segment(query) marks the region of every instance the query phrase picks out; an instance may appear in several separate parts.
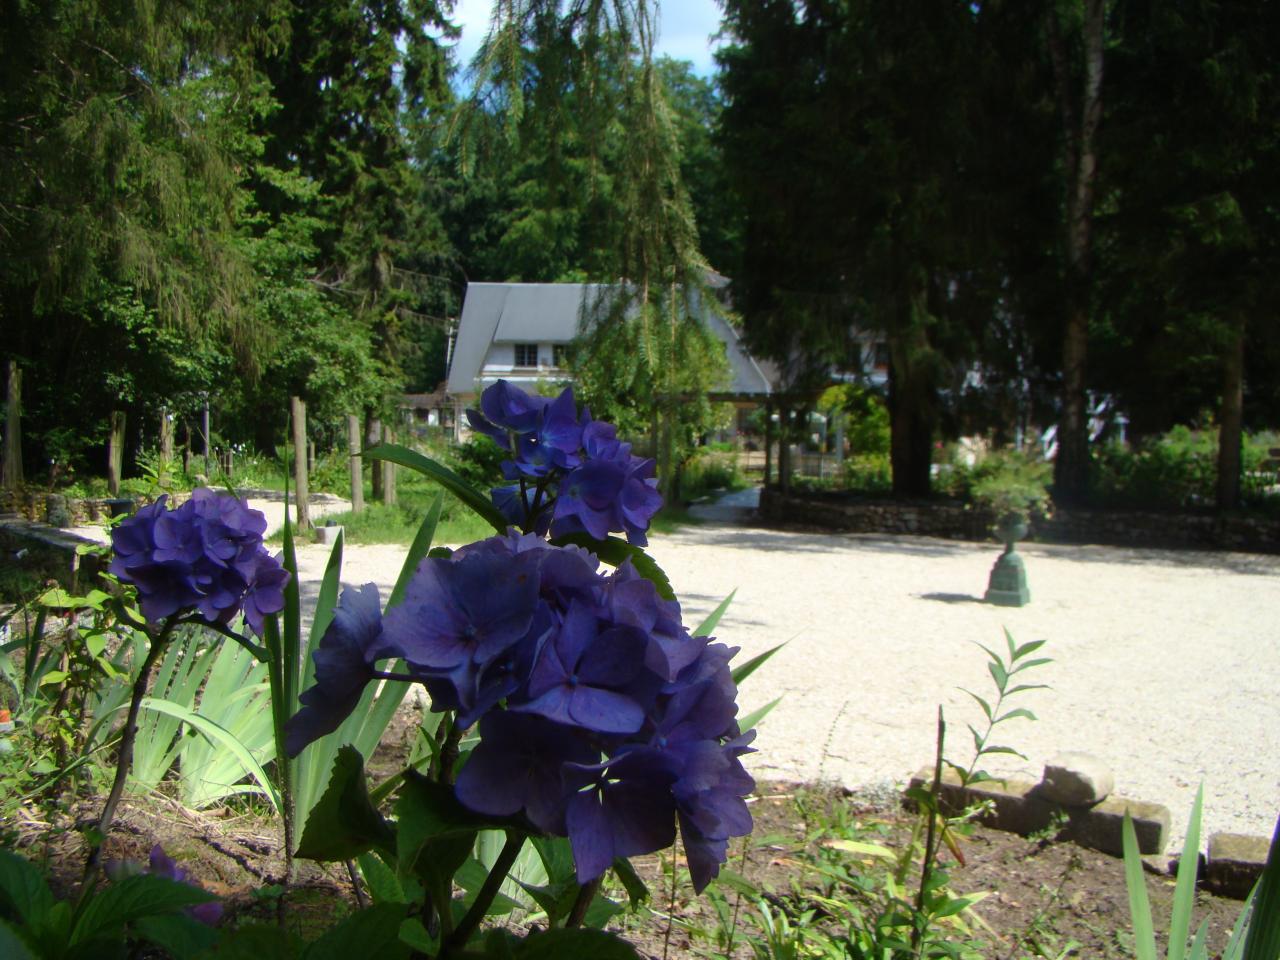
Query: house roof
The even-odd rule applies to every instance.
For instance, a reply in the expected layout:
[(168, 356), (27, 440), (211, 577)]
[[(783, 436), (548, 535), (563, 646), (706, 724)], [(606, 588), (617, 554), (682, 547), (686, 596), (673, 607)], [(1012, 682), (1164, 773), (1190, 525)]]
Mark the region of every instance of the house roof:
[[(617, 288), (611, 285), (559, 283), (469, 283), (465, 295), (447, 381), (447, 390), (453, 394), (476, 394), (485, 386), (480, 383), (482, 366), (492, 343), (568, 343), (577, 335), (585, 301), (608, 296)], [(732, 326), (715, 310), (702, 310), (704, 322), (724, 342), (731, 373), (731, 382), (724, 394), (739, 396), (768, 396), (772, 391), (770, 381), (756, 361), (747, 354)]]

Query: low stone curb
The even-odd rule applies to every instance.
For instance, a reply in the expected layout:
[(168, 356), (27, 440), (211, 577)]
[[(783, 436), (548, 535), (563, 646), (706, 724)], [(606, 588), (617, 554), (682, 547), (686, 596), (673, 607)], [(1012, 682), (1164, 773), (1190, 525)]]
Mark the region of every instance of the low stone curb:
[[(1044, 784), (1015, 779), (985, 781), (963, 789), (958, 773), (948, 768), (942, 776), (941, 793), (943, 804), (955, 810), (982, 803), (987, 810), (976, 818), (986, 827), (1027, 836), (1052, 830), (1056, 840), (1064, 840), (1117, 857), (1123, 857), (1122, 827), (1126, 810), (1132, 819), (1140, 853), (1147, 872), (1169, 875), (1177, 871), (1178, 857), (1164, 854), (1170, 825), (1170, 811), (1163, 805), (1112, 796), (1087, 806), (1067, 806), (1044, 798)], [(1245, 899), (1262, 874), (1271, 842), (1265, 838), (1217, 832), (1209, 838), (1208, 855), (1198, 854), (1199, 874), (1206, 888), (1217, 895)], [(929, 789), (933, 778), (933, 768), (922, 768), (909, 780), (909, 788)]]

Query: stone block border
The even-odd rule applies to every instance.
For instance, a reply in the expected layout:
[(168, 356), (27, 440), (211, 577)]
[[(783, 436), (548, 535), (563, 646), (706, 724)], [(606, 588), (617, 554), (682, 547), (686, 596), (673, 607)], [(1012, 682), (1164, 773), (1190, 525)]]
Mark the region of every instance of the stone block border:
[[(1176, 872), (1177, 857), (1163, 857), (1168, 837), (1171, 813), (1164, 805), (1111, 796), (1092, 805), (1068, 807), (1045, 798), (1043, 784), (1013, 779), (986, 781), (963, 789), (958, 774), (948, 768), (943, 775), (941, 786), (943, 803), (957, 811), (981, 803), (987, 807), (976, 819), (986, 827), (1027, 836), (1052, 830), (1056, 840), (1064, 840), (1117, 857), (1123, 857), (1122, 826), (1126, 810), (1133, 822), (1140, 851), (1148, 868), (1159, 864), (1158, 872)], [(1207, 860), (1201, 856), (1201, 877), (1206, 887), (1218, 895), (1244, 899), (1262, 874), (1271, 842), (1264, 838), (1218, 833), (1209, 838)], [(909, 781), (909, 788), (929, 788), (933, 779), (932, 767), (920, 769)]]
[[(1261, 517), (1055, 508), (1052, 515), (1032, 517), (1030, 538), (1042, 542), (1192, 549), (1219, 549), (1280, 554), (1280, 521)], [(990, 540), (988, 532), (994, 519), (988, 512), (959, 502), (937, 501), (904, 502), (825, 495), (784, 495), (774, 489), (764, 489), (760, 498), (760, 515), (768, 524), (813, 526), (840, 532), (907, 534), (976, 541)]]

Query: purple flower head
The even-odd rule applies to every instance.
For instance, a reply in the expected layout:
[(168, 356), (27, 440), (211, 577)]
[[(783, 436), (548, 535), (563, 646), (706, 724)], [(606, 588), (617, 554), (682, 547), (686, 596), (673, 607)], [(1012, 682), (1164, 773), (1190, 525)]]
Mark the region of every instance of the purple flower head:
[[(161, 845), (156, 843), (151, 850), (149, 857), (148, 874), (204, 890), (200, 884), (189, 879), (187, 872), (165, 853)], [(217, 899), (184, 908), (184, 913), (203, 924), (212, 926), (220, 920), (223, 914), (223, 903)]]
[(373, 667), (383, 627), (379, 594), (376, 584), (370, 583), (358, 588), (346, 588), (313, 656), (315, 683), (298, 697), (303, 708), (286, 722), (286, 749), (290, 757), (295, 757), (310, 743), (337, 729), (357, 706), (367, 683), (374, 679)]
[(448, 705), (437, 708), (472, 710), (482, 683), (480, 674), (529, 635), (534, 625), (538, 602), (537, 562), (528, 554), (512, 554), (499, 551), (460, 552), (447, 559), (425, 558), (411, 580), (403, 602), (388, 613), (377, 655), (404, 658), (413, 671), (424, 677), (448, 680), (453, 694), (444, 698)]
[(473, 428), (491, 437), (504, 449), (510, 450), (510, 433), (519, 435), (532, 432), (537, 426), (539, 413), (551, 402), (548, 398), (528, 394), (504, 380), (499, 380), (484, 391), (481, 396), (481, 411), (467, 410), (467, 417)]
[(621, 515), (618, 502), (627, 478), (626, 469), (620, 462), (606, 460), (589, 460), (568, 475), (561, 483), (556, 500), (551, 529), (552, 537), (584, 530), (596, 539), (606, 539), (611, 530), (622, 530)]
[(457, 778), (456, 793), (460, 802), (473, 811), (494, 816), (511, 816), (522, 813), (542, 831), (563, 836), (565, 832), (565, 805), (581, 784), (581, 777), (570, 776), (579, 766), (597, 763), (600, 752), (581, 731), (555, 723), (537, 715), (521, 715), (503, 711), (494, 711), (485, 715), (479, 722), (480, 741)]
[(565, 614), (563, 623), (543, 648), (529, 678), (526, 701), (513, 706), (513, 710), (536, 713), (566, 725), (606, 734), (625, 734), (638, 732), (644, 721), (644, 706), (635, 697), (643, 689), (642, 676), (647, 638), (638, 630), (601, 623), (592, 608), (574, 600)]
[(116, 527), (112, 534), (113, 559), (109, 570), (121, 580), (136, 585), (143, 616), (152, 624), (194, 608), (209, 623), (227, 623), (246, 605), (250, 627), (260, 632), (263, 616), (281, 609), (287, 575), (261, 545), (267, 521), (259, 511), (250, 509), (243, 499), (201, 488), (177, 509), (168, 511), (165, 496)]

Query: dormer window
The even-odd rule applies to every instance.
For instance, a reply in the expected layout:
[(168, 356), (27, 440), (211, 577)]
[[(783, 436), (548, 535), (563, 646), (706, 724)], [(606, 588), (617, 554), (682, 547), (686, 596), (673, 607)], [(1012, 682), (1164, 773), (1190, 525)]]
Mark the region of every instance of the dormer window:
[(525, 368), (536, 368), (538, 365), (538, 345), (518, 343), (514, 345), (515, 353), (515, 366)]

